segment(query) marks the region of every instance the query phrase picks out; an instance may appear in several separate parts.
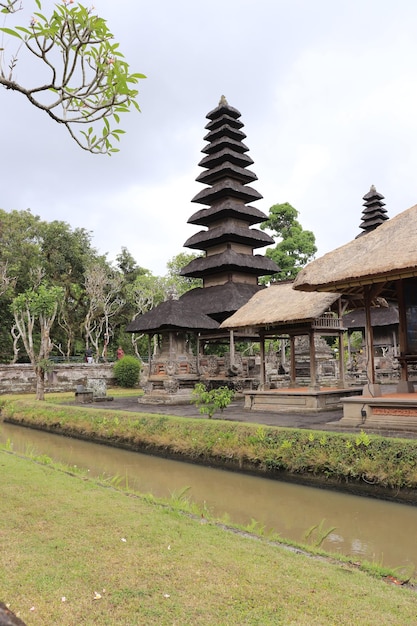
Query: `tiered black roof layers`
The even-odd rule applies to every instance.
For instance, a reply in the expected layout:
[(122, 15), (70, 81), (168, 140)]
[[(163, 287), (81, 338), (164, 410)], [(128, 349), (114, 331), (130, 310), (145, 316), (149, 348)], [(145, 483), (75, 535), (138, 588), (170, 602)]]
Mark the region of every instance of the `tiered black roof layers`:
[(206, 156), (198, 164), (206, 169), (196, 180), (208, 186), (194, 197), (192, 202), (208, 205), (191, 216), (188, 223), (204, 226), (208, 229), (197, 232), (185, 242), (184, 246), (205, 252), (205, 256), (194, 260), (181, 270), (183, 276), (203, 279), (205, 287), (229, 282), (238, 283), (248, 283), (257, 288), (257, 277), (275, 273), (280, 270), (272, 260), (262, 255), (253, 255), (254, 250), (274, 243), (273, 239), (263, 231), (249, 227), (268, 219), (263, 212), (246, 204), (259, 200), (263, 196), (247, 184), (257, 180), (257, 176), (247, 167), (254, 163), (247, 154), (248, 148), (242, 141), (247, 137), (242, 130), (243, 124), (240, 120), (240, 112), (228, 104), (222, 95), (219, 105), (207, 114), (209, 121), (205, 128), (209, 131), (204, 138), (208, 143), (202, 151)]
[(387, 211), (384, 207), (386, 203), (382, 202), (384, 196), (377, 191), (374, 185), (372, 185), (369, 192), (363, 196), (364, 204), (363, 203), (364, 208), (362, 214), (362, 221), (359, 227), (364, 230), (357, 236), (361, 236), (375, 229), (385, 221), (389, 219)]

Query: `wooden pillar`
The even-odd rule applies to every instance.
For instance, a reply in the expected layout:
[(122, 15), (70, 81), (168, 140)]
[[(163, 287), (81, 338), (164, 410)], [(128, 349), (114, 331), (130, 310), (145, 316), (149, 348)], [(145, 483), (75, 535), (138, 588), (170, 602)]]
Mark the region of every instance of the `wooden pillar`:
[(151, 334), (148, 334), (148, 367), (149, 371), (148, 375), (151, 375), (151, 371), (152, 351), (152, 338)]
[(380, 385), (376, 384), (374, 361), (373, 330), (371, 320), (371, 300), (372, 302), (371, 293), (372, 285), (367, 285), (363, 287), (365, 310), (365, 335), (366, 357), (367, 369), (366, 367), (367, 379), (367, 383), (363, 391), (363, 396), (380, 396), (381, 394)]
[(295, 387), (296, 385), (296, 373), (295, 352), (295, 337), (292, 335), (290, 335), (290, 387)]
[[(340, 329), (338, 335), (339, 359), (339, 388), (345, 388), (345, 370), (344, 347), (344, 332)], [(339, 298), (338, 303), (338, 312), (339, 324), (341, 324), (342, 318), (342, 305), (341, 298)], [(348, 343), (349, 346), (349, 340)]]
[(365, 338), (366, 352), (367, 374), (368, 383), (375, 384), (374, 352), (373, 345), (373, 333), (371, 319), (371, 309), (370, 286), (365, 286), (364, 289), (365, 313)]
[(229, 345), (230, 359), (230, 367), (233, 367), (235, 364), (235, 351), (234, 336), (234, 332), (231, 328), (229, 337), (229, 341), (230, 347)]
[(316, 360), (315, 347), (315, 342), (314, 340), (315, 334), (313, 330), (310, 330), (309, 335), (309, 339), (310, 361), (310, 388), (314, 389), (318, 389), (317, 374)]
[(266, 376), (265, 373), (265, 338), (263, 333), (260, 333), (260, 389), (263, 390), (265, 389)]
[(344, 335), (343, 331), (339, 331), (338, 341), (339, 351), (339, 387), (343, 389), (345, 386), (345, 371), (344, 348)]
[(281, 359), (281, 364), (284, 369), (286, 364), (285, 346), (286, 348), (285, 340), (286, 339), (282, 338), (280, 340)]
[(200, 374), (200, 333), (197, 333), (196, 338), (196, 372), (199, 377)]
[[(400, 357), (405, 357), (408, 351), (407, 340), (407, 325), (406, 312), (404, 288), (404, 281), (400, 279), (397, 283), (397, 289), (399, 312), (399, 341)], [(400, 380), (397, 386), (397, 393), (409, 393), (414, 391), (414, 386), (408, 379), (408, 371), (407, 362), (404, 360), (400, 360)]]

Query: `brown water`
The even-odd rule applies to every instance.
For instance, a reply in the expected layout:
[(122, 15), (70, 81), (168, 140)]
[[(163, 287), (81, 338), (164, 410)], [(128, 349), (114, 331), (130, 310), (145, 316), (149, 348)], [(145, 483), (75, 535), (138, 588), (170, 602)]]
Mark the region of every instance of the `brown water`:
[(322, 522), (324, 529), (335, 528), (322, 545), (325, 549), (351, 556), (356, 560), (367, 559), (387, 566), (406, 568), (411, 574), (413, 566), (417, 567), (417, 507), (398, 504), (344, 494), (322, 489), (307, 487), (140, 454), (6, 424), (0, 423), (0, 444), (10, 440), (16, 452), (33, 452), (47, 455), (56, 461), (86, 469), (94, 476), (118, 476), (131, 487), (143, 493), (151, 493), (156, 496), (166, 497), (189, 486), (188, 497), (205, 506), (218, 517), (226, 516), (234, 523), (248, 524), (255, 520), (268, 531), (273, 530), (285, 538), (301, 542), (309, 528)]

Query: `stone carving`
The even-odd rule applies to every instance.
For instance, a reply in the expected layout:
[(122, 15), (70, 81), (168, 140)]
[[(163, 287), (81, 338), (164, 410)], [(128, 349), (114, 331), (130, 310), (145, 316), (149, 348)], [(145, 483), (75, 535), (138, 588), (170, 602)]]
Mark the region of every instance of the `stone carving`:
[(164, 381), (163, 386), (166, 392), (170, 394), (176, 394), (179, 388), (179, 381), (173, 378), (169, 378), (169, 379)]

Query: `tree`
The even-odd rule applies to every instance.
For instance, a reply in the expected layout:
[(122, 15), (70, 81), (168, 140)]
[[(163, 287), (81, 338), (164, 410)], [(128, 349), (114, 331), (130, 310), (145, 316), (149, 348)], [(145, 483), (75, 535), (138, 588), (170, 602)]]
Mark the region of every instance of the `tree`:
[(273, 248), (266, 249), (266, 256), (275, 261), (280, 268), (280, 272), (267, 279), (269, 280), (285, 280), (294, 279), (298, 273), (307, 263), (313, 259), (317, 249), (315, 243), (315, 237), (312, 231), (304, 230), (297, 218), (299, 214), (297, 210), (288, 203), (274, 205), (270, 208), (268, 220), (261, 224), (261, 229), (273, 231), (272, 235), (282, 240)]
[[(42, 15), (41, 0), (34, 0), (39, 12), (35, 12), (28, 26), (4, 27), (0, 29), (4, 34), (16, 38), (21, 42), (16, 53), (6, 62), (4, 45), (0, 47), (0, 82), (5, 88), (21, 93), (35, 106), (44, 111), (55, 121), (65, 126), (72, 137), (80, 147), (92, 153), (110, 154), (117, 151), (112, 142), (119, 139), (124, 131), (119, 128), (120, 114), (129, 111), (132, 106), (140, 111), (136, 98), (139, 91), (134, 87), (145, 75), (137, 73), (129, 74), (129, 66), (107, 26), (106, 21), (81, 4), (68, 0), (56, 5), (51, 16)], [(38, 85), (27, 87), (15, 81), (14, 76), (21, 48), (26, 51), (37, 64), (31, 75), (40, 76)], [(22, 7), (22, 0), (8, 0), (0, 2), (1, 12), (9, 16), (18, 12)]]
[(188, 291), (196, 287), (202, 287), (202, 280), (200, 279), (185, 277), (180, 275), (181, 270), (193, 260), (201, 256), (201, 254), (181, 252), (170, 259), (167, 263), (167, 270), (168, 268), (167, 278), (171, 292), (174, 292), (175, 296), (179, 297)]
[[(17, 330), (36, 374), (36, 400), (44, 400), (44, 375), (47, 368), (47, 361), (52, 348), (52, 343), (50, 337), (50, 332), (55, 320), (63, 295), (63, 290), (59, 287), (48, 287), (43, 283), (36, 289), (30, 289), (17, 296), (11, 304)], [(37, 348), (35, 340), (35, 325), (39, 326), (38, 347)]]
[(115, 319), (123, 307), (124, 303), (122, 296), (123, 277), (119, 274), (111, 271), (102, 263), (96, 263), (85, 272), (85, 289), (88, 302), (88, 307), (84, 322), (85, 337), (87, 346), (91, 343), (95, 347), (96, 360), (100, 353), (100, 345), (102, 344), (101, 356), (106, 360), (107, 358), (107, 349), (114, 332)]
[[(168, 296), (168, 290), (167, 279), (155, 276), (148, 271), (141, 275), (137, 276), (134, 282), (126, 285), (127, 300), (130, 306), (131, 318), (129, 321), (133, 321), (137, 315), (143, 314), (151, 310), (159, 304), (165, 301)], [(138, 359), (141, 359), (140, 352), (140, 343), (144, 334), (137, 335), (131, 332), (131, 342), (133, 350)]]
[(15, 296), (39, 285), (42, 279), (46, 279), (49, 286), (61, 286), (64, 291), (63, 303), (59, 310), (57, 318), (58, 325), (54, 334), (57, 347), (63, 356), (69, 357), (77, 345), (83, 344), (81, 332), (85, 309), (84, 275), (87, 267), (100, 257), (92, 246), (90, 233), (84, 229), (78, 228), (72, 229), (68, 223), (59, 221), (47, 222), (32, 214), (30, 210), (6, 212), (0, 209), (0, 315), (2, 322), (0, 329), (0, 352), (2, 361), (9, 361), (12, 350), (10, 331), (12, 332), (14, 357), (16, 361), (19, 352), (17, 336), (10, 304)]

